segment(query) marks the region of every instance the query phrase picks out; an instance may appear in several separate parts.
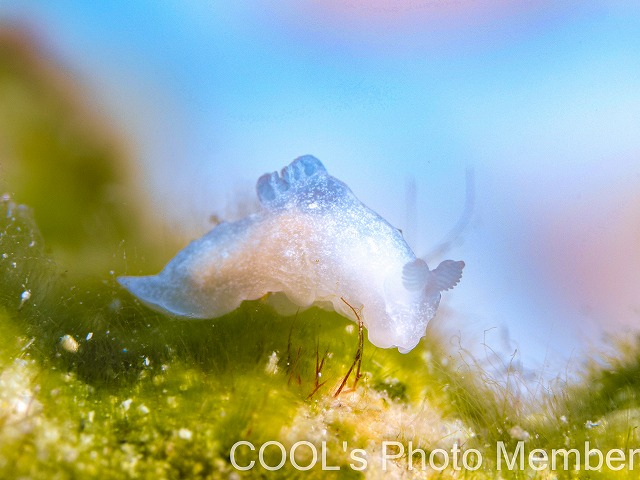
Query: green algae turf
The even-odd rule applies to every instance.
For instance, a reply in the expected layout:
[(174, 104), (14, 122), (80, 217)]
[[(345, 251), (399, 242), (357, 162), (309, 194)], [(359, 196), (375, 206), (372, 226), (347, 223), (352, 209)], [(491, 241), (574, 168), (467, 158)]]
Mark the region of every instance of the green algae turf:
[[(636, 478), (635, 471), (496, 471), (497, 442), (503, 441), (511, 453), (520, 438), (527, 438), (526, 449), (579, 448), (587, 441), (603, 450), (638, 446), (640, 349), (636, 340), (622, 346), (617, 355), (591, 364), (576, 383), (558, 382), (530, 392), (519, 371), (507, 362), (501, 372), (492, 371), (430, 327), (427, 338), (410, 354), (378, 349), (364, 341), (363, 376), (352, 394), (353, 377), (337, 400), (332, 395), (354, 359), (358, 333), (353, 323), (335, 314), (314, 308), (291, 317), (278, 317), (263, 301), (249, 302), (221, 319), (197, 321), (176, 320), (150, 311), (124, 292), (115, 281), (115, 274), (155, 273), (178, 248), (178, 241), (162, 231), (152, 210), (141, 208), (125, 146), (93, 113), (27, 36), (0, 31), (0, 121), (3, 160), (0, 166), (0, 186), (16, 198), (2, 197), (0, 209), (0, 478), (223, 478), (235, 475), (250, 477), (323, 478), (332, 473), (317, 469), (301, 473), (289, 464), (275, 473), (260, 468), (240, 473), (230, 463), (231, 446), (240, 439), (259, 444), (275, 439), (290, 447), (297, 440), (328, 441), (329, 464), (342, 466), (339, 478), (379, 476), (380, 469), (358, 472), (348, 468), (341, 442), (370, 451), (383, 440), (414, 441), (429, 453), (451, 433), (436, 434), (444, 426), (461, 428), (463, 448), (477, 448), (487, 460), (480, 472), (428, 471), (429, 478), (537, 478)], [(406, 470), (406, 456), (398, 459), (393, 475), (420, 478), (425, 473)], [(268, 451), (268, 464), (278, 464), (277, 452)]]

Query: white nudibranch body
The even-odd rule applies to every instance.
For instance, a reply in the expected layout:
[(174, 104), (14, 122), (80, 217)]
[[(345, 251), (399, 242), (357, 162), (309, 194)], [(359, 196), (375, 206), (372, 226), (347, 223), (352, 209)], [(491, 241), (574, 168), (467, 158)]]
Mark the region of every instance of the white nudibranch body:
[(298, 157), (279, 173), (265, 174), (258, 180), (256, 190), (262, 207), (260, 211), (236, 222), (220, 224), (201, 238), (192, 242), (172, 259), (157, 276), (119, 277), (119, 282), (138, 298), (153, 308), (180, 316), (195, 318), (212, 318), (221, 316), (237, 308), (242, 301), (258, 299), (269, 293), (275, 294), (282, 307), (282, 300), (304, 309), (314, 304), (331, 309), (356, 321), (355, 314), (341, 298), (357, 309), (362, 307), (362, 318), (372, 344), (382, 348), (397, 347), (403, 354), (414, 348), (425, 334), (427, 325), (435, 314), (443, 291), (454, 287), (461, 278), (464, 263), (447, 260), (431, 271), (423, 260), (417, 258), (405, 241), (400, 231), (360, 202), (345, 184), (328, 174), (321, 162), (313, 156)]

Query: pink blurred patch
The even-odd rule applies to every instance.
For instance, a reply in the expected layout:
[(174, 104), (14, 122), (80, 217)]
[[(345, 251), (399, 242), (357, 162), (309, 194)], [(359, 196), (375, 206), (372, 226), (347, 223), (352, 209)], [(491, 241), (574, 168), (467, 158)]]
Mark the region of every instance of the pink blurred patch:
[(561, 302), (566, 302), (570, 308), (595, 322), (606, 330), (622, 327), (640, 327), (640, 195), (637, 188), (633, 191), (616, 191), (614, 186), (610, 185), (589, 199), (581, 199), (580, 203), (558, 209), (548, 224), (548, 229), (540, 233), (539, 243), (541, 247), (539, 260), (542, 273)]
[(436, 48), (460, 42), (473, 45), (480, 39), (481, 43), (499, 37), (510, 39), (527, 30), (527, 25), (552, 17), (559, 8), (558, 4), (547, 0), (536, 0), (521, 2), (510, 0), (461, 1), (433, 0), (322, 0), (313, 2), (282, 2), (269, 14), (278, 13), (288, 25), (287, 30), (298, 32), (295, 36), (325, 44), (340, 44), (349, 48), (360, 47), (381, 49), (397, 52), (396, 48)]
[(392, 25), (398, 27), (414, 24), (435, 23), (441, 25), (443, 21), (451, 25), (460, 22), (478, 21), (484, 19), (499, 18), (512, 13), (547, 3), (542, 1), (535, 1), (525, 3), (506, 0), (467, 1), (427, 0), (378, 0), (360, 1), (322, 0), (308, 4), (308, 12), (315, 16), (346, 23), (359, 27), (364, 27), (372, 22), (381, 25)]

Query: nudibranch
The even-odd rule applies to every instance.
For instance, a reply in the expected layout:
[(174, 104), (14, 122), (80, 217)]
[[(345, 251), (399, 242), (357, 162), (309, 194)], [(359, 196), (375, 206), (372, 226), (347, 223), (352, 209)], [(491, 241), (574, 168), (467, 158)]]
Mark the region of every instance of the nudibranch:
[(235, 310), (243, 301), (259, 299), (267, 294), (277, 294), (302, 309), (315, 305), (336, 311), (356, 322), (356, 312), (349, 306), (361, 307), (362, 320), (372, 344), (382, 348), (396, 347), (404, 354), (413, 349), (425, 334), (428, 322), (434, 317), (443, 291), (453, 288), (461, 279), (464, 262), (447, 260), (431, 271), (425, 261), (416, 257), (398, 229), (360, 202), (344, 183), (330, 175), (318, 159), (310, 155), (299, 157), (281, 171), (263, 175), (257, 182), (256, 190), (261, 206), (260, 211), (235, 222), (221, 223), (201, 238), (192, 242), (172, 259), (157, 276), (119, 277), (119, 282), (143, 302), (152, 308), (178, 316), (194, 318), (215, 318)]

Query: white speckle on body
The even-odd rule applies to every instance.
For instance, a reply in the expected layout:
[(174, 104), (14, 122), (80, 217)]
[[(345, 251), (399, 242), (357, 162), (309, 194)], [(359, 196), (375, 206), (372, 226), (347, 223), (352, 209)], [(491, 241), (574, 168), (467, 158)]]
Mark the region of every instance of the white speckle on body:
[(512, 438), (519, 441), (528, 441), (530, 438), (530, 434), (520, 426), (518, 425), (514, 425), (509, 431), (509, 433), (511, 437)]
[(594, 422), (590, 420), (587, 420), (585, 424), (585, 428), (590, 429), (595, 428), (600, 426), (602, 424), (599, 422)]
[(158, 275), (139, 277), (119, 277), (118, 281), (133, 294), (152, 308), (175, 315), (193, 318), (215, 318), (235, 310), (243, 300), (256, 300), (270, 293), (279, 299), (274, 305), (283, 313), (295, 312), (315, 304), (323, 308), (330, 308), (355, 321), (357, 317), (349, 305), (362, 310), (362, 319), (372, 343), (381, 348), (397, 347), (402, 354), (412, 350), (425, 334), (428, 322), (434, 317), (443, 291), (453, 288), (460, 280), (464, 263), (446, 260), (433, 270), (413, 253), (399, 230), (360, 202), (344, 183), (328, 174), (321, 162), (312, 156), (302, 156), (280, 171), (262, 175), (255, 186), (263, 209), (236, 222), (222, 222), (202, 238), (195, 240), (173, 258)]
[(30, 346), (34, 344), (35, 340), (35, 337), (32, 337), (21, 349), (21, 351), (25, 351), (28, 350)]
[(23, 415), (27, 413), (29, 409), (30, 401), (31, 403), (32, 398), (30, 393), (27, 393), (22, 396), (16, 397), (13, 399), (12, 406), (13, 413), (17, 415)]
[(265, 369), (266, 373), (273, 375), (275, 375), (278, 371), (278, 363), (279, 359), (277, 353), (276, 351), (272, 352), (268, 359), (267, 365), (266, 365)]
[(178, 437), (182, 439), (187, 441), (191, 441), (192, 439), (192, 431), (186, 428), (180, 428), (178, 432)]
[(71, 335), (65, 334), (60, 340), (60, 344), (62, 348), (68, 352), (72, 353), (76, 353), (77, 352), (79, 348), (79, 344), (77, 342)]
[(130, 397), (129, 399), (127, 399), (122, 402), (121, 403), (121, 407), (125, 412), (129, 410), (133, 401)]
[(25, 290), (20, 296), (20, 306), (17, 308), (22, 308), (22, 307), (31, 297), (31, 290)]
[(89, 341), (91, 340), (93, 336), (93, 332), (89, 332), (86, 336), (86, 340)]

